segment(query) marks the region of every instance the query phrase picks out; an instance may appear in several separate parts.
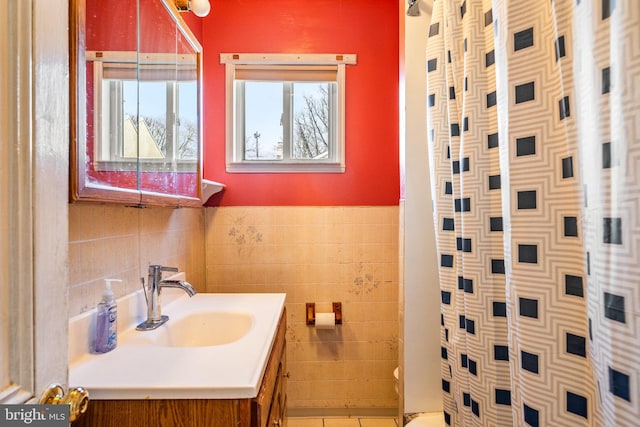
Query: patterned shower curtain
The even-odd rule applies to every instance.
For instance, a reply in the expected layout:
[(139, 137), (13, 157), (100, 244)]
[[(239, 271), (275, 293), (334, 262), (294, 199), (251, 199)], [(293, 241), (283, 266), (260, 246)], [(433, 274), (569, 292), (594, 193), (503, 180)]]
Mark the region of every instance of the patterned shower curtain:
[(427, 47), (428, 136), (441, 285), (442, 375), (445, 421), (450, 426), (604, 426), (617, 427), (640, 426), (640, 0), (435, 0)]

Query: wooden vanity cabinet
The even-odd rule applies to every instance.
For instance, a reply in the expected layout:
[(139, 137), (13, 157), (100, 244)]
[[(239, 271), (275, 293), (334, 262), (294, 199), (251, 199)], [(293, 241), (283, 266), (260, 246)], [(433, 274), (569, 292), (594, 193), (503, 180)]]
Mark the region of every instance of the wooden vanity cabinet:
[(251, 399), (169, 399), (125, 400), (90, 400), (87, 412), (73, 423), (73, 427), (179, 427), (279, 427), (286, 426), (286, 387), (288, 375), (286, 363), (286, 312), (282, 313), (276, 335), (262, 380), (258, 395)]

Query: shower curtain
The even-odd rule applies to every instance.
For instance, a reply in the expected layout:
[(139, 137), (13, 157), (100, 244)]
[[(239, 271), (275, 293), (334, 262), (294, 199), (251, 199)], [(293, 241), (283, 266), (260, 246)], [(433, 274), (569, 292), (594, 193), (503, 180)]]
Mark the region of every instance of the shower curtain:
[(435, 0), (427, 47), (428, 137), (435, 226), (440, 267), (442, 344), (441, 353), (445, 422), (452, 426), (604, 426), (617, 427), (640, 426), (640, 2), (635, 0)]

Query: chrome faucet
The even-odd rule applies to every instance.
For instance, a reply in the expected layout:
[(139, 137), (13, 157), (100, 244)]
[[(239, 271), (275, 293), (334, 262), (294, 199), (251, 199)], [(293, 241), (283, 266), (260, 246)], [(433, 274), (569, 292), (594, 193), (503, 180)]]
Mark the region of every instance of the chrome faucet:
[(141, 279), (144, 293), (147, 304), (147, 319), (136, 327), (137, 330), (145, 331), (155, 329), (165, 323), (169, 318), (161, 313), (160, 295), (162, 288), (176, 288), (184, 290), (190, 297), (194, 296), (196, 293), (195, 289), (187, 281), (181, 280), (162, 279), (162, 272), (178, 272), (178, 268), (172, 267), (166, 267), (159, 265), (150, 265), (147, 285), (144, 284), (144, 278)]

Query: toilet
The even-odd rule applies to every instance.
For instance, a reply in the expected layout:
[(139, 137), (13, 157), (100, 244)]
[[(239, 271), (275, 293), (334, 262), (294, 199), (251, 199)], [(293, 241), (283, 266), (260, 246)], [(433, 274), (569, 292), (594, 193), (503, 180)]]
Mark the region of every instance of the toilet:
[[(432, 412), (430, 413), (423, 413), (419, 414), (408, 423), (407, 423), (405, 427), (445, 427), (444, 416), (443, 412)], [(397, 394), (399, 391), (399, 369), (400, 368), (396, 367), (393, 373), (394, 377), (394, 385)]]
[(442, 412), (434, 412), (430, 413), (424, 413), (419, 415), (410, 421), (405, 427), (445, 427), (444, 417)]

